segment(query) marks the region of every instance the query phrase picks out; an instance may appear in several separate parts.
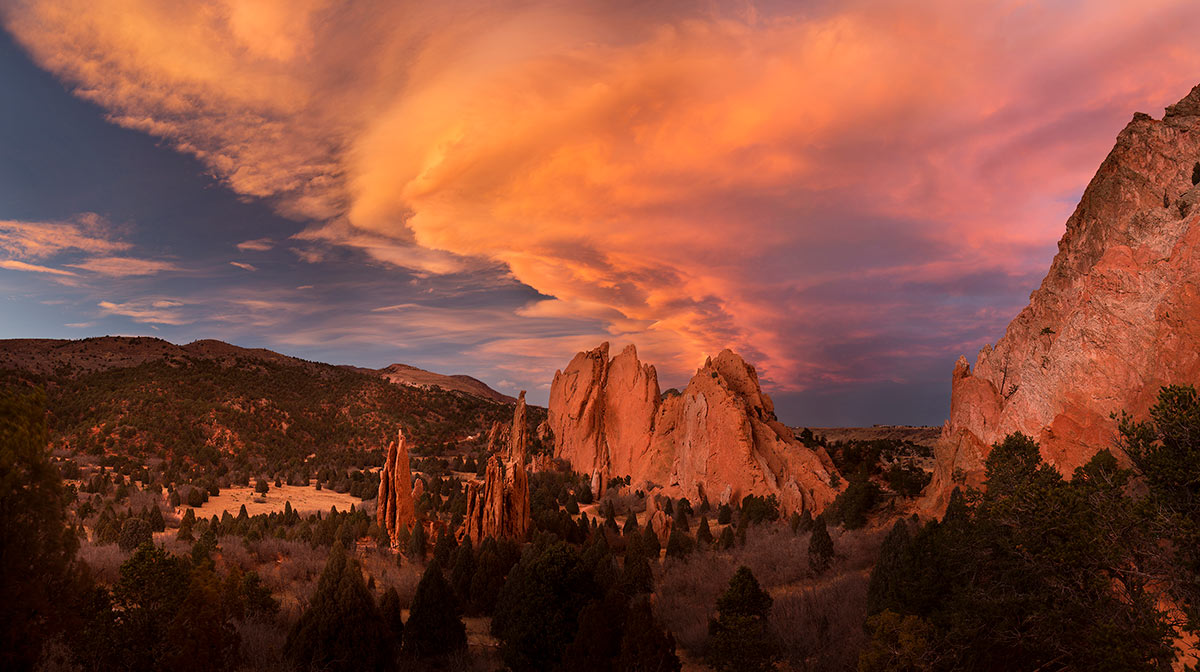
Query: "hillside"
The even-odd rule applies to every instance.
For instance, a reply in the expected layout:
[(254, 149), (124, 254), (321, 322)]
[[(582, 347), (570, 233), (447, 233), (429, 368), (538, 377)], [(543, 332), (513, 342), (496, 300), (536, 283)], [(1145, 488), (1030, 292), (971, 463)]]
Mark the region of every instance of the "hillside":
[(510, 404), (515, 403), (516, 399), (493, 389), (483, 382), (473, 377), (465, 375), (443, 375), (400, 363), (395, 363), (377, 371), (381, 375), (390, 382), (423, 388), (436, 387), (470, 394), (501, 403)]
[[(181, 347), (155, 338), (104, 337), (78, 341), (32, 340), (0, 340), (0, 386), (33, 385), (46, 389), (53, 447), (88, 454), (181, 460), (197, 465), (236, 467), (270, 467), (271, 471), (286, 471), (305, 464), (338, 462), (340, 454), (376, 450), (401, 426), (421, 452), (434, 453), (462, 444), (482, 444), (484, 430), (497, 421), (512, 418), (512, 406), (477, 395), (436, 387), (396, 385), (374, 372), (301, 360), (265, 350), (245, 349), (218, 341), (198, 341)], [(540, 422), (538, 409), (531, 409), (531, 422)]]

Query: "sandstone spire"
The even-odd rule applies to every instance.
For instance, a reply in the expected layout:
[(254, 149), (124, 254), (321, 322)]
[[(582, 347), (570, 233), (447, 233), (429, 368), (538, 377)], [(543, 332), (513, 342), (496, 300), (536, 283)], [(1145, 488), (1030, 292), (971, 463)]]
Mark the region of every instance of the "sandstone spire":
[(528, 460), (528, 447), (529, 439), (527, 425), (527, 411), (525, 399), (526, 392), (521, 389), (514, 411), (513, 422), (509, 434), (509, 441), (507, 455), (508, 460), (524, 466)]
[(486, 537), (515, 539), (523, 542), (528, 535), (530, 527), (530, 511), (527, 473), (523, 465), (513, 462), (506, 467), (495, 454), (488, 459), (484, 481), (473, 480), (467, 483), (467, 510), (463, 525), (459, 532), (459, 538), (469, 537), (476, 546)]
[(412, 493), (413, 487), (406, 442), (402, 429), (398, 430), (397, 441), (389, 444), (387, 454), (381, 474), (377, 502), (376, 514), (379, 525), (388, 532), (392, 545), (396, 546), (400, 528), (410, 529), (415, 519), (415, 510)]
[(1196, 382), (1200, 375), (1200, 292), (1195, 281), (1200, 274), (1200, 168), (1200, 89), (1198, 85), (1159, 121), (1139, 112), (1118, 136), (1115, 145), (1087, 187), (1058, 245), (1059, 251), (1041, 285), (995, 346), (984, 346), (972, 368), (964, 356), (953, 370), (951, 412), (938, 446), (935, 474), (927, 504), (936, 510), (943, 507), (954, 485), (980, 483), (990, 446), (1017, 430), (1037, 439), (1046, 460), (1068, 476), (1100, 449), (1114, 449), (1115, 412), (1145, 413), (1163, 384)]

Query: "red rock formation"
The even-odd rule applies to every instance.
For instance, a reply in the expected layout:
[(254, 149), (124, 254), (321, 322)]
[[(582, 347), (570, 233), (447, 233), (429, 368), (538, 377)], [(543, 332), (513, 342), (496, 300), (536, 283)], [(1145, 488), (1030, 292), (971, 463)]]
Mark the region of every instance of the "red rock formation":
[(528, 449), (529, 438), (527, 426), (527, 410), (525, 400), (526, 391), (521, 390), (514, 411), (513, 421), (509, 434), (509, 440), (507, 454), (507, 459), (521, 465), (525, 465), (528, 460)]
[(991, 445), (1018, 430), (1038, 440), (1045, 459), (1067, 475), (1101, 449), (1114, 447), (1115, 423), (1110, 414), (1124, 410), (1144, 415), (1163, 384), (1196, 382), (1200, 377), (1200, 208), (1200, 188), (1192, 182), (1200, 156), (1200, 85), (1181, 102), (1169, 108), (1161, 122), (1139, 112), (1123, 130), (1071, 216), (1047, 276), (995, 347), (984, 346), (973, 369), (960, 357), (953, 371), (951, 412), (937, 449), (937, 465), (927, 504), (940, 509), (956, 482), (978, 483)]
[(530, 526), (530, 510), (527, 472), (522, 465), (514, 463), (504, 466), (494, 454), (489, 458), (484, 481), (472, 480), (467, 483), (467, 510), (463, 525), (459, 532), (459, 538), (469, 537), (474, 545), (478, 546), (484, 538), (491, 536), (495, 538), (511, 538), (522, 542), (528, 537)]
[(502, 450), (507, 449), (510, 441), (509, 435), (510, 431), (510, 426), (500, 421), (496, 421), (492, 426), (488, 435), (487, 448), (488, 454), (494, 454)]
[(641, 364), (632, 345), (609, 362), (607, 343), (594, 350), (577, 354), (564, 371), (556, 372), (550, 395), (549, 421), (555, 437), (555, 456), (568, 460), (576, 471), (592, 474), (594, 490), (612, 477), (630, 475), (635, 486), (647, 491), (660, 486), (672, 493), (693, 498), (740, 498), (748, 494), (777, 495), (784, 510), (820, 510), (837, 495), (829, 480), (836, 469), (823, 450), (806, 449), (775, 416), (771, 399), (761, 391), (755, 370), (729, 349), (704, 364), (681, 394), (661, 399), (654, 366)]
[(402, 430), (398, 430), (397, 442), (389, 444), (386, 458), (381, 474), (377, 502), (376, 514), (379, 525), (387, 531), (394, 547), (397, 543), (398, 533), (401, 528), (410, 529), (416, 518), (412, 494), (413, 488), (406, 442)]

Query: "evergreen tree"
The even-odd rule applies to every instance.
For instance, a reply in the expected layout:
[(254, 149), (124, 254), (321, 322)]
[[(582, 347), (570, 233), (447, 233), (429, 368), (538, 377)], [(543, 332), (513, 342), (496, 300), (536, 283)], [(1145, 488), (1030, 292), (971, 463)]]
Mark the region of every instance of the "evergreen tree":
[(50, 461), (45, 423), (44, 397), (41, 392), (30, 394), (0, 392), (0, 512), (0, 605), (0, 669), (23, 670), (33, 667), (43, 642), (60, 628), (69, 602), (63, 598), (69, 592), (73, 579), (72, 563), (78, 543), (74, 531), (67, 527), (65, 508), (66, 494), (57, 470)]
[(400, 599), (394, 587), (389, 587), (382, 596), (380, 602), (380, 610), (382, 618), (387, 625), (397, 648), (403, 640), (404, 626)]
[(501, 642), (501, 655), (505, 663), (515, 672), (552, 669), (558, 665), (568, 644), (575, 638), (580, 610), (595, 594), (595, 586), (591, 575), (572, 547), (560, 541), (550, 542), (544, 540), (525, 551), (517, 565), (513, 568), (499, 596), (492, 622), (492, 632)]
[(574, 640), (565, 648), (560, 670), (574, 672), (613, 672), (615, 659), (619, 656), (627, 609), (625, 596), (617, 591), (610, 591), (604, 598), (590, 601), (579, 613), (579, 624)]
[(141, 518), (131, 517), (126, 519), (122, 525), (118, 541), (118, 544), (122, 551), (131, 551), (144, 543), (148, 543), (152, 542), (152, 531), (150, 523)]
[(768, 622), (772, 599), (766, 591), (762, 590), (749, 568), (741, 566), (731, 579), (728, 589), (717, 600), (717, 618), (710, 621), (706, 660), (716, 669), (722, 672), (744, 671), (755, 672), (765, 672), (772, 670), (778, 657), (778, 646)]
[(465, 611), (471, 603), (471, 584), (476, 569), (474, 549), (470, 537), (466, 536), (451, 555), (451, 584), (458, 599)]
[(624, 632), (620, 645), (619, 657), (614, 668), (618, 672), (681, 672), (681, 663), (676, 653), (676, 644), (673, 636), (655, 619), (649, 599), (643, 597), (634, 600), (629, 607), (629, 612), (624, 625)]
[(150, 523), (152, 531), (157, 532), (161, 532), (165, 531), (165, 520), (160, 509), (156, 504), (150, 508), (148, 523)]
[(471, 601), (471, 609), (473, 613), (489, 615), (493, 613), (498, 597), (504, 585), (508, 566), (501, 556), (501, 551), (493, 538), (487, 537), (482, 542), (476, 560), (476, 566), (470, 589)]
[(392, 635), (364, 581), (357, 561), (348, 555), (341, 543), (335, 543), (308, 608), (289, 632), (284, 651), (294, 663), (303, 668), (316, 668), (328, 670), (389, 670), (393, 667), (394, 653)]
[(642, 543), (643, 551), (647, 559), (657, 562), (662, 549), (660, 541), (652, 526), (647, 524), (643, 530), (642, 539)]
[(635, 534), (629, 537), (625, 551), (621, 582), (624, 592), (630, 595), (653, 592), (654, 588), (653, 574), (650, 562), (645, 553), (641, 535)]
[(666, 550), (667, 556), (678, 559), (684, 559), (693, 552), (695, 545), (694, 541), (684, 530), (674, 526), (668, 538)]
[(734, 535), (734, 531), (732, 526), (724, 526), (717, 543), (717, 548), (721, 550), (727, 550), (733, 547), (735, 542)]
[(718, 524), (725, 525), (731, 524), (732, 516), (731, 510), (728, 504), (721, 504), (718, 508), (717, 520)]
[(639, 532), (639, 526), (636, 513), (631, 509), (628, 513), (627, 517), (622, 529), (623, 536), (627, 536), (631, 534), (635, 534)]
[(696, 539), (698, 545), (705, 547), (709, 547), (713, 544), (714, 540), (713, 536), (711, 532), (707, 516), (702, 516), (697, 530)]
[(411, 559), (423, 560), (426, 554), (426, 533), (422, 522), (419, 519), (414, 526), (409, 537), (407, 548), (407, 554)]
[(457, 599), (442, 572), (441, 566), (435, 557), (427, 567), (418, 585), (413, 601), (408, 622), (404, 627), (403, 652), (406, 656), (419, 657), (438, 656), (448, 654), (466, 647), (466, 636)]
[(826, 526), (824, 516), (819, 516), (814, 519), (813, 530), (810, 537), (808, 555), (810, 569), (814, 572), (819, 574), (828, 569), (832, 561), (834, 553), (833, 543)]
[(434, 559), (443, 567), (452, 567), (451, 560), (451, 555), (457, 547), (457, 543), (451, 530), (446, 528), (439, 533), (437, 542), (434, 549)]

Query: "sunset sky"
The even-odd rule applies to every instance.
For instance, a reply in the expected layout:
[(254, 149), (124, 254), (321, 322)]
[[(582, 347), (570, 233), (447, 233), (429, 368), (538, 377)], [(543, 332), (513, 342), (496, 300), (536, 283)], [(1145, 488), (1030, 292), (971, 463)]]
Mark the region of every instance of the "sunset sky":
[(0, 338), (148, 334), (181, 343), (208, 337), (322, 361), (377, 367), (399, 361), (445, 373), (469, 373), (508, 393), (527, 388), (533, 402), (545, 403), (552, 374), (580, 349), (634, 342), (666, 387), (682, 385), (707, 354), (731, 347), (756, 364), (786, 423), (819, 425), (938, 424), (947, 416), (952, 363), (997, 339), (1043, 277), (1067, 218), (1091, 175), (1135, 110), (1156, 116), (1200, 82), (1200, 4), (1192, 0), (1076, 1), (552, 2), (334, 2), (327, 0), (0, 0)]

